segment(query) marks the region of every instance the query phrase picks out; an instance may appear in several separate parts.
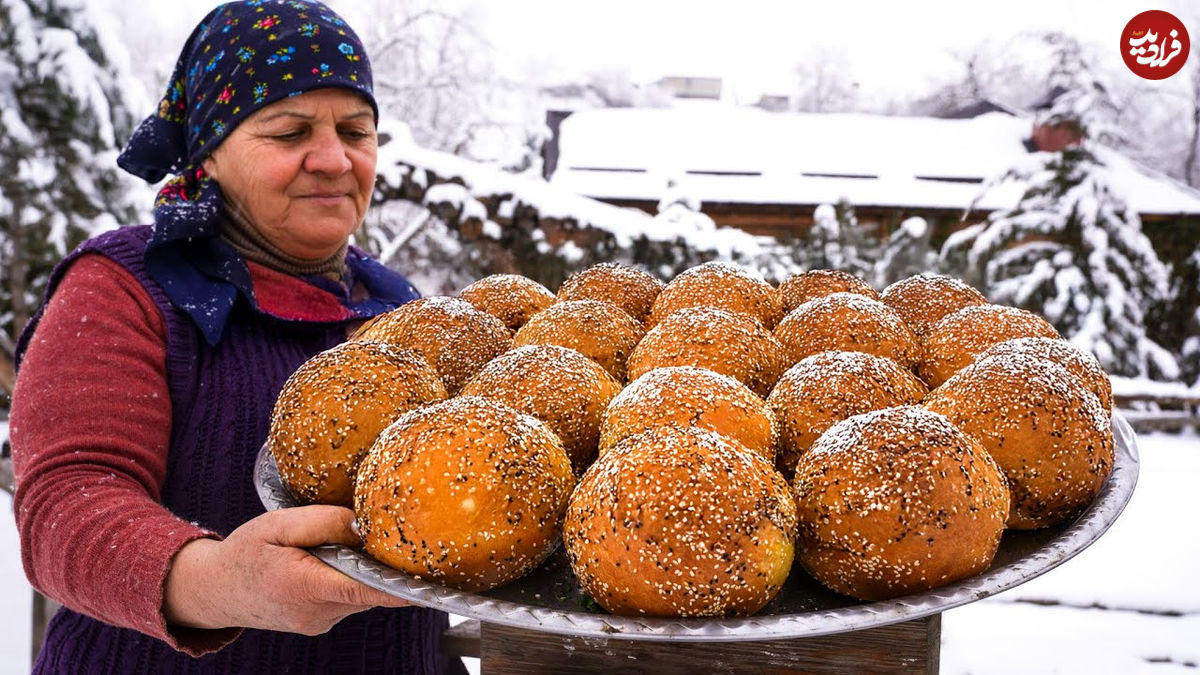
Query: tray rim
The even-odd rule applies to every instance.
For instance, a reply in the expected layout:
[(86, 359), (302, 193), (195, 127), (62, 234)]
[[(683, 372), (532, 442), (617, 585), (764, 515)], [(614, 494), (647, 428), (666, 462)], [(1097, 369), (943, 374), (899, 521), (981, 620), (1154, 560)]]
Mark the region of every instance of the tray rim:
[[(1093, 503), (1058, 535), (1028, 555), (965, 580), (920, 593), (883, 601), (869, 602), (833, 609), (787, 614), (763, 614), (732, 618), (666, 618), (621, 616), (584, 611), (552, 609), (456, 590), (391, 569), (358, 551), (338, 544), (315, 547), (309, 551), (328, 565), (369, 586), (419, 605), (490, 623), (575, 637), (659, 641), (755, 641), (811, 637), (867, 629), (925, 617), (1006, 591), (1054, 569), (1090, 546), (1112, 526), (1132, 497), (1141, 465), (1134, 431), (1121, 414), (1113, 412), (1114, 468)], [(271, 452), (265, 442), (256, 459), (253, 476), (257, 493), (267, 511), (298, 505), (282, 484)]]

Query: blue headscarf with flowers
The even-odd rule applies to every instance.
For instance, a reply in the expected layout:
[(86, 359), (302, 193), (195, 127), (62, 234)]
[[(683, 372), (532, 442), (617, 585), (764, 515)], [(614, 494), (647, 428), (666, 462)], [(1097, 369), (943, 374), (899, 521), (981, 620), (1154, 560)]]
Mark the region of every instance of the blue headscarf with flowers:
[[(202, 162), (247, 117), (277, 100), (317, 89), (342, 88), (356, 93), (369, 103), (378, 118), (370, 64), (360, 39), (343, 19), (322, 3), (304, 0), (249, 0), (218, 5), (197, 25), (182, 50), (156, 114), (141, 122), (118, 159), (118, 166), (152, 183), (174, 174), (159, 191), (154, 208), (154, 228), (146, 253), (147, 270), (177, 306), (192, 316), (210, 344), (216, 344), (239, 292), (254, 304), (253, 285), (244, 258), (219, 237), (224, 217), (221, 188), (203, 171)], [(371, 291), (369, 300), (345, 303), (351, 318), (373, 316), (417, 296), (415, 289), (402, 277), (352, 249), (347, 256), (348, 272)]]

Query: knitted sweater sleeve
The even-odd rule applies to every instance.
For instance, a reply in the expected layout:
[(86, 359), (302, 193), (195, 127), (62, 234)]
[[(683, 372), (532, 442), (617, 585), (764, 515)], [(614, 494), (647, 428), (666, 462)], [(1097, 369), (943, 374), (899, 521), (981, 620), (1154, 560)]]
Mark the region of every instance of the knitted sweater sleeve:
[(159, 501), (166, 472), (172, 413), (166, 374), (166, 332), (164, 320), (148, 293), (126, 270), (104, 256), (84, 255), (72, 265), (53, 294), (25, 354), (13, 398), (10, 425), (17, 490), (14, 503), (25, 571), (33, 587), (69, 608), (108, 623), (149, 634), (193, 656), (219, 649), (239, 634), (233, 629), (210, 631), (168, 627), (163, 614), (164, 583), (173, 556), (188, 541), (216, 534), (173, 516)]

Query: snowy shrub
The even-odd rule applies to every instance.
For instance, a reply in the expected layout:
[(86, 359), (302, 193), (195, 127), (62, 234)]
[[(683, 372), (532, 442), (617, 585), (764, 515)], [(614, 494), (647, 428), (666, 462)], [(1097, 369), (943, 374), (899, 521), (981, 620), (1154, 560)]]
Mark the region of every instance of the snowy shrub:
[(873, 266), (864, 254), (864, 249), (869, 247), (867, 242), (860, 234), (853, 206), (843, 200), (836, 206), (829, 204), (821, 204), (814, 210), (813, 225), (805, 237), (800, 238), (796, 243), (797, 249), (795, 259), (805, 269), (828, 269), (844, 271), (870, 282), (873, 274)]
[(657, 214), (654, 220), (659, 223), (666, 223), (678, 226), (683, 229), (699, 232), (715, 228), (715, 222), (701, 211), (702, 205), (699, 199), (689, 192), (677, 181), (670, 181), (666, 193), (657, 205)]
[(900, 225), (888, 238), (874, 267), (874, 285), (878, 288), (884, 288), (894, 282), (912, 275), (935, 270), (938, 260), (937, 254), (933, 250), (930, 242), (932, 229), (924, 219), (919, 217), (911, 217), (904, 220)]

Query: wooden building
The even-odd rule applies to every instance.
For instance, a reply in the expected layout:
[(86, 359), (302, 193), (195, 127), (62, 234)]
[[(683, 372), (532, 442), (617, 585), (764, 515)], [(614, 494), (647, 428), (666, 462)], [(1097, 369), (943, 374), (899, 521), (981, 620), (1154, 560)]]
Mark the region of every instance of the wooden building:
[[(933, 226), (935, 244), (955, 229), (982, 220), (993, 210), (1016, 205), (1025, 187), (1019, 184), (990, 185), (991, 181), (1027, 159), (1033, 149), (1057, 150), (1077, 140), (1065, 129), (1036, 126), (1032, 117), (994, 105), (977, 106), (946, 118), (888, 116), (857, 113), (830, 114), (773, 112), (760, 108), (689, 99), (669, 108), (554, 111), (547, 116), (554, 135), (546, 150), (546, 174), (551, 185), (615, 205), (633, 207), (653, 214), (670, 188), (688, 194), (718, 224), (776, 237), (803, 235), (812, 224), (814, 210), (821, 204), (849, 203), (864, 231), (883, 237), (912, 215), (922, 217)], [(1097, 155), (1112, 171), (1113, 180), (1141, 216), (1147, 232), (1156, 243), (1182, 236), (1193, 248), (1200, 239), (1200, 191), (1144, 167), (1108, 148), (1097, 148)]]

